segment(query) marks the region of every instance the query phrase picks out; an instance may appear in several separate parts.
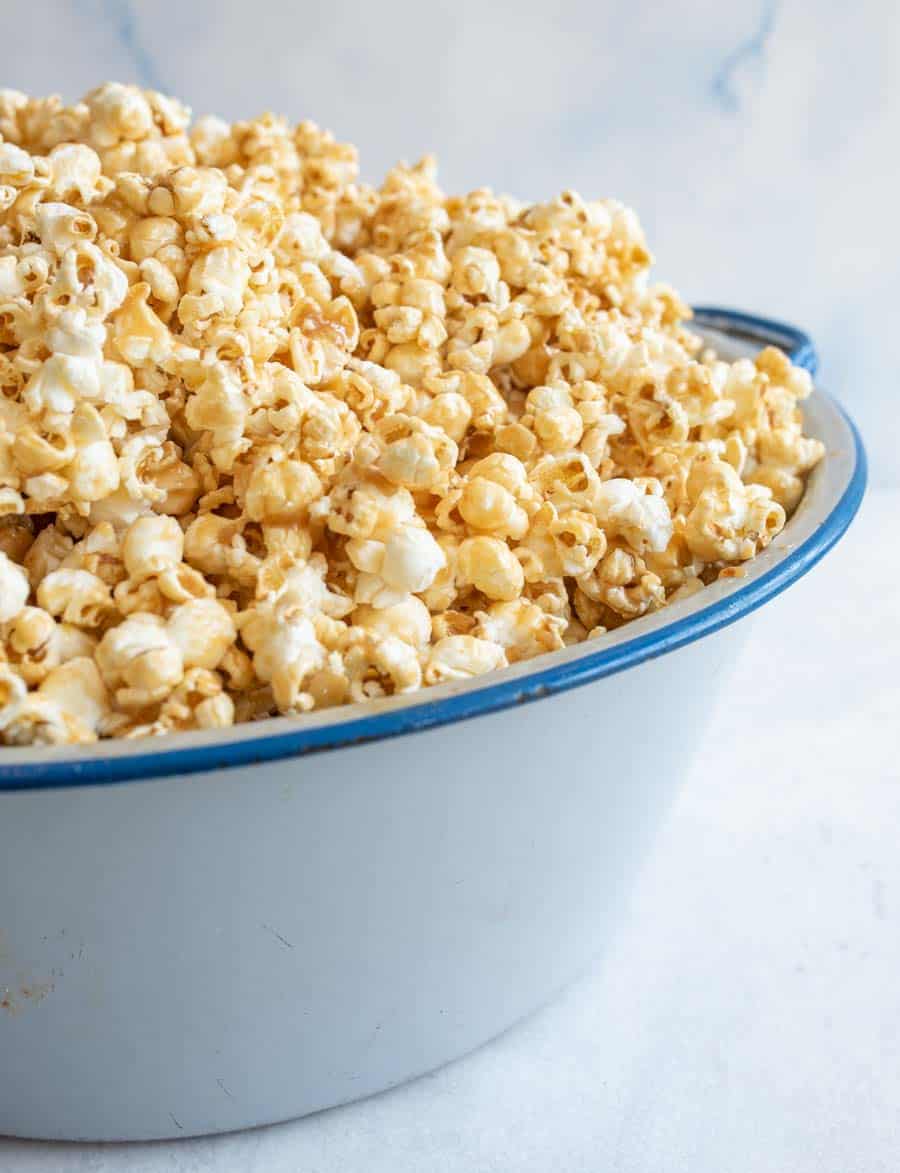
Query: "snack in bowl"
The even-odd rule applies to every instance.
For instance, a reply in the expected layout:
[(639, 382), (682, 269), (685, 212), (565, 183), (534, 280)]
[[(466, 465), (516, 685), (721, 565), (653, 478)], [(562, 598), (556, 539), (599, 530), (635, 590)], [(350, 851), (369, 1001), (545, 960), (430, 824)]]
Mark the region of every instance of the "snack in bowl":
[(651, 259), (635, 214), (615, 201), (586, 201), (569, 191), (544, 206), (523, 204), (485, 189), (449, 198), (437, 187), (433, 160), (395, 167), (378, 190), (358, 181), (356, 151), (307, 122), (191, 120), (187, 108), (163, 95), (109, 82), (74, 105), (0, 91), (0, 742), (13, 745), (80, 742), (214, 727), (396, 694), (470, 677), (605, 633), (733, 572), (779, 534), (825, 448), (804, 433), (799, 402), (812, 391), (811, 377), (770, 346), (753, 359), (722, 362), (686, 327), (691, 313), (670, 288), (647, 282)]

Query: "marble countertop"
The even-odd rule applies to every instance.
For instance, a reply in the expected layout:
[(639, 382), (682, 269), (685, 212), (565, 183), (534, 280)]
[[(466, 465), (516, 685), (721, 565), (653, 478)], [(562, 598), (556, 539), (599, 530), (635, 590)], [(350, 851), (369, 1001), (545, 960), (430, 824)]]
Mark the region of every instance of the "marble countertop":
[(0, 1140), (0, 1169), (7, 1173), (461, 1173), (773, 1173), (896, 1173), (900, 1141), (900, 853), (900, 673), (900, 553), (896, 541), (900, 492), (871, 492), (849, 536), (822, 564), (760, 615), (719, 706), (704, 748), (644, 872), (627, 926), (604, 963), (546, 1010), (472, 1056), (398, 1090), (298, 1122), (225, 1137), (143, 1145), (67, 1146)]

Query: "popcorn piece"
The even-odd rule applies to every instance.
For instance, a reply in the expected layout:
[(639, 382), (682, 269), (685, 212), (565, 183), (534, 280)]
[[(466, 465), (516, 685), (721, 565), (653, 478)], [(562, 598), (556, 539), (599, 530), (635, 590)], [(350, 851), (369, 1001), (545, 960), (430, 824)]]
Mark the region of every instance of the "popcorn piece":
[(85, 570), (61, 568), (47, 575), (41, 582), (36, 592), (38, 604), (50, 615), (59, 618), (64, 622), (84, 627), (96, 627), (103, 623), (113, 609), (109, 586), (96, 575)]
[(137, 612), (106, 633), (97, 647), (95, 658), (106, 685), (113, 690), (117, 706), (123, 709), (140, 709), (162, 700), (182, 679), (184, 666), (181, 651), (160, 617), (154, 614)]
[(133, 581), (140, 582), (147, 578), (155, 576), (180, 563), (184, 549), (184, 534), (174, 517), (147, 515), (136, 519), (129, 527), (122, 542), (122, 556), (126, 572)]
[(222, 604), (210, 598), (187, 601), (174, 609), (167, 620), (167, 632), (181, 652), (182, 660), (187, 668), (215, 669), (228, 649), (234, 642), (236, 633), (232, 617)]
[(665, 550), (672, 536), (672, 523), (667, 503), (663, 497), (647, 491), (641, 486), (623, 478), (615, 478), (600, 485), (592, 495), (593, 510), (601, 525), (609, 529), (612, 534), (624, 536), (637, 552)]
[(28, 577), (23, 569), (11, 560), (5, 552), (0, 552), (0, 624), (14, 619), (26, 605), (30, 592)]
[(506, 666), (507, 660), (503, 647), (490, 640), (468, 635), (451, 635), (438, 640), (432, 647), (424, 673), (425, 683), (434, 684), (466, 679)]
[(350, 698), (356, 701), (362, 701), (382, 696), (412, 692), (420, 687), (422, 680), (422, 672), (416, 651), (406, 642), (392, 635), (380, 635), (369, 632), (361, 639), (353, 642), (344, 657), (344, 669), (350, 679)]
[(312, 674), (324, 665), (326, 658), (325, 650), (317, 638), (314, 625), (305, 615), (296, 614), (282, 618), (274, 611), (260, 609), (251, 615), (241, 630), (243, 640), (254, 653), (253, 668), (260, 681), (271, 684), (274, 700), (281, 712), (309, 709), (313, 705), (312, 696), (304, 688)]
[(234, 720), (234, 703), (229, 695), (223, 691), (221, 680), (214, 672), (196, 667), (188, 670), (183, 680), (173, 691), (160, 708), (159, 716), (150, 728), (155, 733), (164, 733), (193, 728), (222, 728), (231, 725)]
[(81, 720), (67, 712), (56, 700), (37, 691), (0, 709), (0, 743), (12, 746), (77, 744), (95, 741), (96, 737)]
[(23, 187), (33, 179), (35, 172), (33, 160), (27, 152), (10, 142), (0, 143), (0, 182), (16, 187)]
[(72, 415), (72, 436), (76, 446), (76, 455), (64, 471), (68, 482), (68, 493), (75, 502), (94, 502), (111, 495), (118, 487), (120, 478), (118, 462), (115, 451), (108, 438), (101, 416), (91, 405), (82, 402)]
[(426, 590), (445, 563), (445, 555), (427, 529), (407, 526), (390, 535), (384, 547), (384, 554), (377, 572), (389, 586), (400, 592), (416, 592)]
[(693, 554), (705, 561), (745, 561), (767, 546), (784, 525), (785, 513), (766, 487), (751, 484), (745, 485), (731, 466), (722, 460), (695, 461), (689, 481), (689, 490), (696, 502), (685, 520), (684, 538)]
[(426, 649), (430, 641), (432, 627), (431, 616), (426, 605), (417, 597), (410, 595), (406, 600), (384, 608), (361, 606), (356, 608), (353, 613), (353, 624), (383, 637), (397, 637), (420, 652)]
[(253, 520), (281, 524), (297, 521), (307, 509), (322, 493), (322, 485), (314, 469), (303, 461), (290, 460), (257, 467), (252, 473), (245, 495), (245, 508), (248, 516)]
[(38, 694), (55, 701), (64, 714), (85, 731), (84, 741), (93, 738), (110, 708), (107, 691), (96, 665), (91, 657), (77, 657), (69, 660), (54, 669), (45, 677), (38, 690)]
[(458, 450), (454, 441), (440, 430), (412, 417), (397, 414), (377, 425), (376, 433), (381, 445), (381, 452), (377, 463), (378, 471), (392, 483), (414, 489), (425, 489), (439, 486), (456, 463)]
[(24, 679), (8, 665), (0, 663), (0, 718), (2, 718), (2, 712), (6, 707), (22, 701), (28, 695), (28, 688)]
[(485, 612), (476, 613), (478, 622), (472, 634), (502, 647), (510, 663), (563, 647), (564, 621), (523, 598), (508, 602), (495, 603)]
[(524, 586), (524, 573), (521, 564), (505, 543), (496, 538), (486, 537), (467, 538), (460, 546), (458, 557), (458, 571), (461, 582), (475, 587), (490, 600), (512, 600), (520, 595)]

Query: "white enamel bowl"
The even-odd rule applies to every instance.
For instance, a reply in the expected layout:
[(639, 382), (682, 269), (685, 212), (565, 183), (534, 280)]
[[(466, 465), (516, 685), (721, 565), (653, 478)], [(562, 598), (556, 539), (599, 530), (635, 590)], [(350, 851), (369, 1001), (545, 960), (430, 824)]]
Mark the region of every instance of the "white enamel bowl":
[[(865, 456), (855, 430), (833, 400), (818, 390), (807, 405), (808, 426), (829, 448), (794, 518), (743, 578), (722, 583), (603, 639), (544, 657), (465, 685), (437, 688), (423, 696), (143, 744), (0, 751), (0, 1133), (45, 1138), (156, 1138), (230, 1130), (293, 1117), (380, 1090), (461, 1055), (527, 1014), (586, 967), (607, 942), (643, 850), (693, 752), (748, 625), (743, 618), (808, 570), (842, 535), (859, 505), (865, 482)], [(718, 311), (699, 316), (724, 352), (742, 353), (773, 339), (807, 364), (815, 360), (807, 338), (786, 326)]]

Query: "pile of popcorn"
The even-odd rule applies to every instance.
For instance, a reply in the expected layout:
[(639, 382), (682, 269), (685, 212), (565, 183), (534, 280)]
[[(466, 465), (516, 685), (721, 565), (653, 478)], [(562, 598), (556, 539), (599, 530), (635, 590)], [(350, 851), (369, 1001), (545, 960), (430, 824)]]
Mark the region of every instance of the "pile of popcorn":
[(212, 727), (385, 696), (470, 677), (604, 633), (730, 573), (779, 533), (824, 448), (803, 433), (799, 401), (811, 392), (810, 377), (774, 348), (731, 364), (717, 360), (683, 324), (690, 312), (670, 288), (648, 283), (649, 255), (636, 215), (614, 200), (588, 202), (568, 190), (546, 205), (526, 205), (483, 189), (450, 198), (437, 187), (433, 159), (392, 169), (379, 189), (358, 181), (356, 151), (308, 122), (197, 120), (171, 97), (107, 83), (74, 105), (0, 90), (0, 742), (11, 745), (89, 741)]

